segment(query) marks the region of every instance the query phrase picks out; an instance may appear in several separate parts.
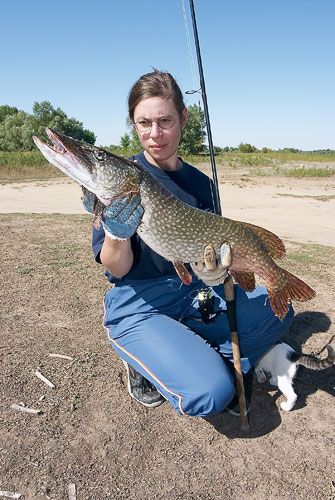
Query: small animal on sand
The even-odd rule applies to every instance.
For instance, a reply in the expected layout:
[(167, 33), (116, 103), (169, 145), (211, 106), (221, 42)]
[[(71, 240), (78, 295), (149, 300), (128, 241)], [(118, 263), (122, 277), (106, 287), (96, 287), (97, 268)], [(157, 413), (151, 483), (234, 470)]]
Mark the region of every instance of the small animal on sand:
[(295, 351), (286, 343), (278, 343), (271, 349), (264, 354), (257, 362), (255, 366), (255, 371), (258, 382), (264, 383), (268, 376), (270, 376), (269, 382), (273, 385), (276, 385), (288, 400), (279, 404), (283, 410), (290, 411), (296, 403), (297, 395), (292, 387), (299, 364), (313, 370), (320, 370), (328, 368), (334, 365), (335, 361), (335, 352), (333, 348), (330, 344), (327, 345), (328, 355), (326, 359), (320, 359), (303, 355), (299, 357)]

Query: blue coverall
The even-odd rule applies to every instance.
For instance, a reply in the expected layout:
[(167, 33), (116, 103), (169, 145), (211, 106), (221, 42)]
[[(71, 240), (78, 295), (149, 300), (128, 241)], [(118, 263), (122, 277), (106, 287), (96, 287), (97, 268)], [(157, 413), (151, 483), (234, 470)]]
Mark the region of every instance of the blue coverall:
[[(131, 240), (134, 257), (133, 267), (128, 274), (121, 279), (114, 278), (106, 271), (107, 279), (115, 285), (107, 293), (104, 300), (104, 326), (111, 344), (120, 357), (133, 367), (152, 383), (180, 414), (204, 416), (221, 412), (231, 401), (235, 393), (232, 365), (232, 349), (226, 313), (219, 314), (213, 322), (207, 323), (186, 318), (190, 316), (199, 318), (197, 290), (206, 285), (194, 276), (191, 285), (182, 284), (172, 265), (153, 251), (135, 234)], [(245, 374), (252, 367), (260, 356), (274, 345), (294, 320), (292, 306), (283, 321), (278, 320), (271, 309), (265, 288), (259, 287), (249, 294), (235, 284), (236, 308), (242, 367)], [(134, 157), (174, 194), (189, 205), (206, 210), (212, 210), (211, 181), (207, 176), (184, 161), (181, 170), (170, 172), (149, 164), (142, 153)], [(211, 288), (214, 299), (214, 311), (226, 310), (224, 287), (220, 285)], [(93, 229), (93, 249), (96, 261), (100, 263), (100, 251), (105, 237), (103, 228), (99, 230)]]

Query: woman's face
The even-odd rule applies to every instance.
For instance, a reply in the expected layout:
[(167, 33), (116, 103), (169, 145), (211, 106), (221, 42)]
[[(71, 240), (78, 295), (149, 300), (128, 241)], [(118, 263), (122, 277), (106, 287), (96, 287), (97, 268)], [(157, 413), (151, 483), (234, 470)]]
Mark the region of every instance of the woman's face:
[[(142, 100), (135, 108), (134, 113), (134, 120), (139, 139), (144, 149), (144, 153), (148, 161), (160, 167), (173, 170), (177, 168), (178, 150), (182, 129), (185, 127), (187, 118), (187, 111), (185, 107), (181, 120), (173, 102), (171, 99), (164, 99), (160, 97), (153, 97)], [(141, 131), (141, 128), (150, 128), (147, 132)], [(170, 123), (174, 124), (169, 128), (162, 128), (171, 124)], [(161, 128), (157, 122), (163, 126)]]

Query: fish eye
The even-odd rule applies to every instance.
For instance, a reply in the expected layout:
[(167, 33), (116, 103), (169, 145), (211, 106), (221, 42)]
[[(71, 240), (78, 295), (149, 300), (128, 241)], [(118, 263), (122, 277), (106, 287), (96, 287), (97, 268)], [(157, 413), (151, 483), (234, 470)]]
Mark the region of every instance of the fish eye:
[(102, 161), (106, 159), (106, 152), (102, 150), (94, 150), (93, 153), (94, 157), (99, 161)]

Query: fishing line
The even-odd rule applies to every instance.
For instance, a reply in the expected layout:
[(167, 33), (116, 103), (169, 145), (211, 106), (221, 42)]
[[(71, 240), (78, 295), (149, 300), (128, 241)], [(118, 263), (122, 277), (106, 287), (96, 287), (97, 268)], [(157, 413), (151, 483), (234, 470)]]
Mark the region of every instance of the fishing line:
[[(188, 51), (190, 65), (193, 88), (195, 89), (197, 88), (196, 75), (195, 65), (192, 47), (191, 45), (190, 34), (188, 24), (187, 15), (185, 7), (184, 0), (182, 0), (182, 5), (185, 29)], [(210, 178), (210, 168), (208, 160), (208, 156), (207, 147), (205, 149), (205, 162), (207, 166), (207, 173)], [(213, 207), (215, 207), (215, 196), (212, 182), (210, 182), (210, 188), (211, 196)], [(192, 95), (196, 93), (200, 94), (202, 89), (201, 88), (197, 90), (189, 90), (185, 92), (185, 94)], [(198, 103), (199, 110), (202, 111), (200, 103), (200, 99), (199, 98)], [(206, 121), (206, 117), (204, 115), (206, 130), (208, 126)]]
[[(210, 158), (208, 154), (208, 148), (206, 144), (205, 145), (205, 162), (207, 166), (207, 172), (209, 178), (210, 176)], [(210, 186), (210, 188), (212, 203), (215, 210), (216, 204), (216, 202), (214, 188), (214, 184), (215, 183), (211, 182), (209, 184)], [(208, 125), (207, 123), (205, 114), (204, 113), (204, 118), (205, 122), (206, 130), (208, 130)], [(199, 99), (198, 106), (201, 111), (200, 101)], [(208, 136), (207, 139), (208, 141)]]
[[(187, 41), (188, 50), (191, 73), (192, 78), (193, 88), (196, 88), (196, 76), (195, 65), (191, 43), (189, 30), (188, 25), (187, 16), (185, 7), (184, 0), (182, 0), (182, 5), (184, 21), (186, 37)], [(185, 92), (188, 93), (192, 94), (199, 91), (192, 90), (192, 91)]]
[[(203, 102), (205, 122), (207, 131), (207, 137), (212, 169), (213, 184), (210, 185), (213, 204), (215, 213), (221, 215), (221, 210), (220, 199), (217, 175), (212, 137), (207, 100), (203, 70), (200, 49), (197, 27), (195, 14), (193, 0), (189, 0), (192, 20), (198, 65), (200, 80), (200, 89), (196, 90), (186, 91), (187, 94), (201, 93)], [(196, 89), (195, 80), (194, 61), (191, 46), (184, 0), (182, 0), (182, 4), (187, 42), (188, 44), (189, 54), (192, 76), (194, 86)], [(207, 157), (207, 150), (206, 155)]]
[[(204, 149), (205, 157), (205, 161), (207, 168), (206, 167), (206, 172), (209, 178), (210, 178), (210, 167), (208, 159), (209, 159), (207, 146), (205, 144), (205, 151)], [(215, 199), (214, 186), (212, 182), (209, 183), (210, 187), (211, 196), (213, 207), (215, 207)], [(194, 90), (186, 91), (185, 94), (191, 94), (200, 93), (201, 89), (197, 90)], [(198, 107), (200, 112), (202, 111), (200, 103), (200, 98), (198, 101)], [(204, 113), (204, 115), (205, 125), (207, 130), (208, 124), (207, 126), (206, 117)]]
[[(184, 21), (187, 42), (189, 59), (193, 86), (193, 89), (196, 89), (197, 85), (196, 78), (196, 74), (194, 58), (194, 53), (192, 49), (189, 30), (186, 10), (184, 0), (182, 0), (182, 5)], [(189, 90), (184, 93), (188, 95), (192, 95), (196, 93), (201, 94), (201, 88), (195, 90)], [(198, 103), (199, 110), (201, 110), (200, 100), (199, 98)], [(205, 124), (207, 128), (206, 118), (205, 116)], [(207, 157), (207, 149), (206, 151), (206, 159)]]

